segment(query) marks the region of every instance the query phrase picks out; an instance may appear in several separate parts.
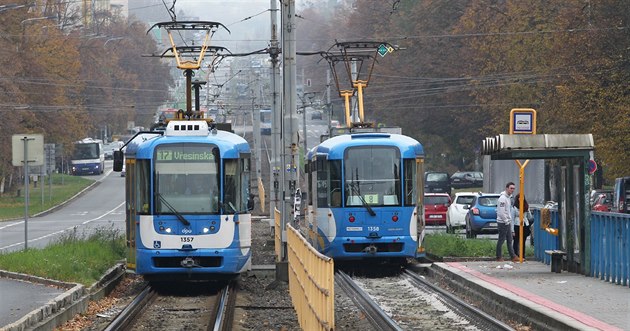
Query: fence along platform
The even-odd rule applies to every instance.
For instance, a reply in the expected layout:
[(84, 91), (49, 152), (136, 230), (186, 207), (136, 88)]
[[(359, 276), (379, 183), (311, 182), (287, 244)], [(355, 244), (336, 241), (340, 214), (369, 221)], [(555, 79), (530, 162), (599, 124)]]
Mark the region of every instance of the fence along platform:
[(287, 237), (289, 273), (289, 289), (293, 306), (296, 311), (300, 325), (303, 330), (334, 330), (335, 326), (334, 307), (334, 260), (318, 252), (302, 237), (298, 231), (291, 226), (287, 225)]

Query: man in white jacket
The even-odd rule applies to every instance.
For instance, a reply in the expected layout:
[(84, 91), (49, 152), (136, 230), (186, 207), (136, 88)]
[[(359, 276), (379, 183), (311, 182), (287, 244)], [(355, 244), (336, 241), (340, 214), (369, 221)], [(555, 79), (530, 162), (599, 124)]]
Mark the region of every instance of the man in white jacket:
[(496, 249), (496, 255), (497, 261), (503, 261), (503, 255), (502, 250), (503, 242), (507, 241), (508, 250), (512, 261), (518, 261), (518, 259), (514, 252), (512, 239), (512, 224), (513, 212), (512, 208), (511, 197), (515, 189), (515, 184), (512, 182), (507, 182), (505, 190), (501, 194), (498, 200), (496, 209), (498, 232), (498, 239)]

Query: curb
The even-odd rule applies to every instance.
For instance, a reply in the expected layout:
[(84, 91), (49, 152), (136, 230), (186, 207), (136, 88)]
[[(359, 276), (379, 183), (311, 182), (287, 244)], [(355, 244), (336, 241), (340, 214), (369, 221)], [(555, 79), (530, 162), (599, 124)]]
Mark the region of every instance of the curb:
[(117, 265), (109, 269), (101, 279), (89, 288), (86, 289), (83, 285), (75, 283), (67, 283), (35, 276), (18, 273), (9, 272), (0, 270), (0, 277), (3, 277), (51, 286), (55, 286), (69, 289), (51, 300), (43, 306), (30, 312), (15, 322), (0, 328), (1, 331), (44, 330), (52, 330), (73, 318), (78, 314), (83, 313), (87, 310), (89, 301), (93, 300), (97, 300), (109, 294), (125, 274), (124, 263), (118, 263)]
[(451, 267), (444, 263), (434, 263), (430, 266), (422, 269), (428, 276), (452, 289), (455, 293), (470, 302), (475, 302), (477, 307), (484, 307), (483, 310), (494, 316), (509, 316), (511, 320), (526, 325), (531, 325), (532, 329), (539, 330), (587, 330), (592, 328), (575, 320), (559, 314), (539, 304), (523, 298), (517, 297), (509, 291), (477, 278), (463, 271)]

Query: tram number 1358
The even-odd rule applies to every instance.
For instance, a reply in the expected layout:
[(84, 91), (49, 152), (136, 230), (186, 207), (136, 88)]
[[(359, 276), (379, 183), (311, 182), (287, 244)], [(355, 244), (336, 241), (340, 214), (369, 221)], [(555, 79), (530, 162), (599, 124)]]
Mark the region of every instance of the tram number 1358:
[(180, 237), (180, 241), (183, 242), (192, 242), (194, 238), (192, 237)]

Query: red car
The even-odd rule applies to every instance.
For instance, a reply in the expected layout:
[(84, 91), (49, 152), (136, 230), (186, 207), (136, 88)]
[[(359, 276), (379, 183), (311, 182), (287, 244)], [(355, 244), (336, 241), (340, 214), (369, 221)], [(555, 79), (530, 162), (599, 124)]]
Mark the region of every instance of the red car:
[(424, 209), (425, 225), (446, 225), (446, 216), (448, 208), (451, 203), (451, 199), (449, 195), (445, 193), (424, 193)]
[(611, 209), (611, 202), (607, 195), (608, 194), (600, 194), (593, 202), (591, 209), (592, 211), (596, 211), (609, 212)]

